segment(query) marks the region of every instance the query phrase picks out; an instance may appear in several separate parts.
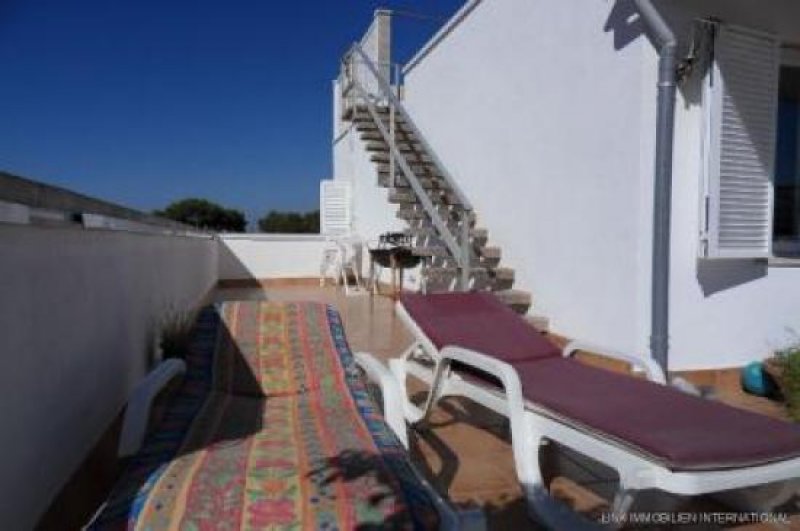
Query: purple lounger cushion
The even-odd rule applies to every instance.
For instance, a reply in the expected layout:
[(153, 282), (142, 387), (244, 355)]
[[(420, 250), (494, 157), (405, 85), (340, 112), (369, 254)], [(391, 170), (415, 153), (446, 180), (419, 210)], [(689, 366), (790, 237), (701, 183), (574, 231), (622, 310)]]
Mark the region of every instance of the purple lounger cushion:
[(673, 470), (710, 470), (761, 465), (800, 456), (800, 427), (713, 401), (693, 396), (663, 385), (589, 366), (575, 360), (561, 358), (514, 364), (521, 381), (525, 398), (571, 424), (633, 448)]
[(467, 293), (444, 293), (428, 295), (416, 294), (404, 294), (401, 298), (402, 305), (427, 337), (440, 349), (449, 345), (455, 345), (482, 353), (512, 364), (518, 361), (528, 361), (535, 358), (560, 357), (560, 349), (551, 343), (490, 292), (471, 292)]
[(712, 470), (762, 465), (800, 456), (800, 427), (719, 403), (689, 395), (666, 386), (592, 367), (575, 360), (561, 358), (559, 349), (489, 293), (451, 293), (430, 295), (405, 295), (401, 301), (411, 317), (438, 349), (454, 344), (504, 360), (514, 366), (520, 378), (525, 398), (564, 422), (637, 451), (673, 470)]

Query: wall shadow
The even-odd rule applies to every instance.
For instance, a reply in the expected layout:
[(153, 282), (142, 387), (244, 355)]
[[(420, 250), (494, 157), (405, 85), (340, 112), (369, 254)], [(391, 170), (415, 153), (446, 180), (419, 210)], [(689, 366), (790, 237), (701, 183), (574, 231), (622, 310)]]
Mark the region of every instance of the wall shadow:
[(768, 273), (768, 265), (766, 260), (709, 260), (697, 259), (697, 279), (705, 296), (708, 297), (716, 293), (742, 285), (766, 277)]
[[(124, 471), (111, 493), (101, 513), (88, 529), (120, 529), (141, 502), (140, 494), (159, 470), (170, 462), (203, 449), (225, 444), (239, 443), (263, 429), (264, 409), (268, 398), (262, 394), (230, 395), (217, 389), (213, 368), (215, 356), (222, 351), (235, 368), (237, 384), (247, 389), (261, 389), (257, 378), (250, 369), (240, 345), (215, 307), (208, 307), (201, 311), (193, 328), (189, 352), (186, 357), (187, 370), (175, 392), (160, 395), (156, 408), (158, 420), (154, 423), (137, 455), (119, 461)], [(192, 429), (199, 425), (206, 429)]]
[[(374, 491), (366, 501), (373, 508), (378, 508), (382, 503), (390, 501), (396, 494), (393, 485), (397, 482), (388, 474), (384, 457), (378, 454), (359, 450), (346, 450), (334, 456), (323, 460), (308, 473), (308, 477), (323, 488), (338, 482), (357, 482), (371, 485)], [(384, 529), (408, 529), (414, 524), (409, 510), (395, 510), (379, 522), (371, 523), (360, 523), (354, 528), (358, 531), (376, 531)]]
[(615, 50), (621, 50), (637, 39), (645, 33), (645, 28), (638, 11), (633, 0), (617, 0), (612, 7), (603, 29), (606, 33), (613, 33), (614, 45)]

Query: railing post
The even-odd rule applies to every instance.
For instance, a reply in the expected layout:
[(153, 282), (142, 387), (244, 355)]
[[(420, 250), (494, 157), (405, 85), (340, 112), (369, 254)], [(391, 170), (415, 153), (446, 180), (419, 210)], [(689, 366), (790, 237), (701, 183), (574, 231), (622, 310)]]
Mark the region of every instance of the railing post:
[(395, 79), (395, 83), (396, 97), (399, 101), (402, 97), (402, 93), (401, 89), (402, 81), (402, 74), (401, 67), (399, 63), (394, 63)]
[(471, 262), (470, 226), (470, 211), (467, 209), (462, 209), (461, 244), (461, 255), (460, 259), (461, 265), (460, 291), (468, 291), (469, 287), (469, 282)]
[[(395, 106), (393, 102), (389, 101), (390, 120), (389, 129), (390, 141), (393, 146), (396, 146), (396, 119)], [(396, 163), (394, 154), (394, 150), (390, 149), (389, 152), (390, 185), (393, 190), (396, 186)]]

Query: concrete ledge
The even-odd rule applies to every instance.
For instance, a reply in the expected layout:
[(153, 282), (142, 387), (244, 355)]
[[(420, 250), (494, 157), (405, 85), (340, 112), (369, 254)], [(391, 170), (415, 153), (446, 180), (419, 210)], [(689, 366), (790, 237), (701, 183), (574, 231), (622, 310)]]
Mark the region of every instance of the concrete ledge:
[(298, 234), (276, 233), (223, 233), (218, 235), (221, 240), (228, 241), (244, 241), (267, 242), (290, 242), (294, 241), (301, 242), (326, 241), (326, 237), (320, 234)]
[(136, 210), (81, 194), (59, 187), (35, 181), (0, 171), (0, 201), (22, 205), (35, 209), (60, 211), (72, 214), (79, 214), (88, 213), (135, 221), (163, 227), (176, 228), (185, 230), (189, 227), (179, 223)]
[(319, 277), (298, 277), (296, 278), (266, 278), (258, 279), (254, 278), (250, 279), (220, 279), (217, 285), (218, 289), (243, 289), (252, 288), (259, 289), (296, 287), (319, 287)]

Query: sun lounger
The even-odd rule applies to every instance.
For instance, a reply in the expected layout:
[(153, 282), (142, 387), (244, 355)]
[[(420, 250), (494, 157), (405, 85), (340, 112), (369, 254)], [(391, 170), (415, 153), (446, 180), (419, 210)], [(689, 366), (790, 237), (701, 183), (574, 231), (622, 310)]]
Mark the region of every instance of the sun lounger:
[[(332, 307), (315, 303), (282, 303), (237, 301), (204, 310), (197, 321), (185, 365), (171, 360), (166, 369), (154, 371), (137, 392), (132, 404), (150, 404), (157, 389), (172, 374), (184, 376), (163, 415), (141, 444), (141, 407), (130, 407), (136, 417), (125, 421), (121, 451), (129, 455), (126, 469), (109, 498), (90, 524), (90, 529), (229, 529), (290, 528), (295, 529), (454, 528), (456, 517), (412, 467), (405, 446), (405, 426), (401, 416), (388, 423), (370, 396), (363, 374), (347, 344), (340, 318)], [(386, 400), (400, 395), (392, 392), (389, 372), (366, 358), (363, 369), (389, 390)]]
[(632, 364), (648, 378), (638, 378), (593, 367), (571, 358), (577, 350), (603, 351), (574, 343), (561, 350), (489, 293), (450, 293), (425, 295), (407, 294), (398, 302), (397, 313), (417, 339), (400, 359), (390, 360), (390, 368), (404, 392), (407, 376), (415, 376), (431, 385), (426, 404), (421, 408), (404, 399), (404, 414), (411, 423), (423, 422), (438, 399), (448, 395), (465, 396), (509, 418), (516, 470), (533, 514), (554, 526), (565, 511), (549, 497), (538, 466), (539, 445), (551, 440), (614, 468), (619, 474), (620, 485), (611, 510), (621, 522), (638, 490), (656, 489), (680, 495), (694, 495), (769, 485), (761, 490), (752, 490), (749, 499), (765, 505), (781, 502), (797, 490), (800, 473), (800, 427), (677, 391), (666, 384), (659, 366), (651, 361), (612, 352), (604, 354)]

